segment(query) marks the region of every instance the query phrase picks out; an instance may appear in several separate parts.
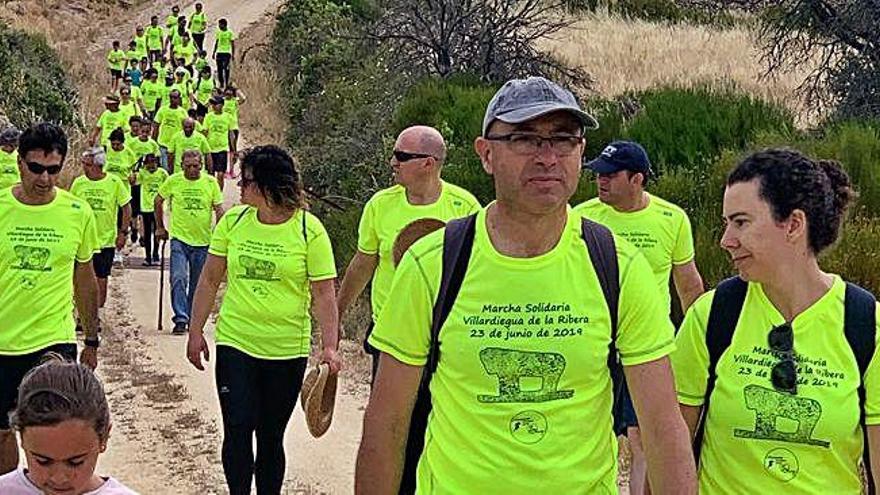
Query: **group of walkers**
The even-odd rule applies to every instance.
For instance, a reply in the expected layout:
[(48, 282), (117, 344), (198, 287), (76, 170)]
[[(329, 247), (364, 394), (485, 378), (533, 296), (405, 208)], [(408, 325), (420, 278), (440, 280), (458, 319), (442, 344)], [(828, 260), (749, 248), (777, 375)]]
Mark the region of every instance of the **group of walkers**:
[[(692, 228), (684, 210), (646, 190), (655, 176), (647, 152), (635, 142), (615, 141), (583, 166), (586, 132), (598, 125), (569, 92), (546, 78), (509, 80), (490, 101), (474, 148), (495, 186), (495, 200), (483, 207), (469, 191), (441, 179), (447, 151), (442, 134), (427, 126), (412, 126), (398, 135), (390, 160), (395, 185), (376, 193), (362, 209), (357, 248), (337, 291), (332, 241), (318, 218), (308, 211), (299, 170), (291, 155), (274, 145), (254, 147), (241, 155), (240, 204), (224, 212), (218, 184), (204, 173), (205, 153), (197, 147), (172, 148), (168, 156), (184, 169), (158, 183), (154, 202), (156, 237), (172, 239), (172, 292), (176, 333), (187, 333), (186, 358), (201, 371), (212, 352), (204, 330), (223, 279), (227, 281), (215, 329), (216, 384), (223, 421), (222, 463), (230, 494), (281, 494), (286, 464), (283, 438), (306, 372), (314, 317), (320, 336), (318, 361), (337, 374), (343, 365), (338, 348), (340, 318), (371, 282), (372, 321), (364, 347), (373, 358), (373, 379), (356, 466), (355, 493), (617, 493), (618, 435), (627, 435), (633, 448), (630, 493), (861, 493), (861, 465), (872, 488), (880, 415), (874, 354), (877, 303), (870, 293), (820, 268), (819, 255), (836, 240), (855, 192), (841, 165), (780, 148), (749, 155), (730, 172), (724, 193), (722, 244), (739, 274), (707, 292), (695, 261)], [(97, 308), (104, 297), (98, 277), (106, 250), (125, 241), (129, 192), (123, 181), (102, 172), (95, 154), (71, 194), (55, 187), (67, 149), (62, 130), (42, 123), (21, 134), (15, 159), (21, 183), (0, 190), (0, 320), (8, 322), (0, 332), (0, 468), (0, 493), (9, 486), (27, 494), (73, 487), (69, 493), (125, 493), (116, 480), (94, 477), (94, 460), (105, 445), (110, 426), (92, 375), (81, 365), (39, 362), (48, 352), (75, 357), (74, 301), (85, 336), (81, 362), (97, 366)], [(599, 197), (570, 207), (583, 167), (594, 174)], [(46, 467), (79, 461), (52, 435), (78, 435), (85, 467)], [(671, 283), (685, 316), (678, 332), (671, 321)], [(17, 443), (10, 427), (19, 430), (29, 467), (17, 469)], [(114, 130), (102, 160), (108, 164), (119, 137)], [(57, 376), (77, 374), (76, 389)], [(121, 218), (100, 219), (98, 205)], [(195, 123), (188, 120), (181, 134), (193, 137)], [(165, 227), (166, 202), (172, 202), (170, 229)], [(146, 170), (162, 170), (154, 153)]]

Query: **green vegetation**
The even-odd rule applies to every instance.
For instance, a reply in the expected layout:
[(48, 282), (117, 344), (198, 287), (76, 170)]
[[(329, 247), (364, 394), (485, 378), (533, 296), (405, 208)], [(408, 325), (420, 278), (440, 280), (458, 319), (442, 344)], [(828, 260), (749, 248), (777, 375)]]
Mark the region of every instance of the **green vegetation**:
[[(359, 36), (375, 14), (370, 4), (361, 0), (357, 5), (323, 0), (299, 0), (290, 2), (275, 31), (276, 58), (285, 71), (285, 90), (292, 127), (289, 143), (303, 165), (306, 183), (320, 195), (327, 195), (342, 208), (326, 208), (323, 203), (314, 203), (334, 241), (338, 265), (345, 266), (356, 248), (356, 234), (361, 205), (378, 189), (389, 185), (388, 157), (395, 135), (408, 125), (423, 124), (438, 127), (445, 137), (450, 150), (443, 178), (471, 190), (484, 204), (494, 196), (493, 185), (473, 150), (473, 140), (480, 132), (485, 107), (499, 84), (460, 74), (447, 78), (412, 78), (403, 67), (395, 67), (393, 54)], [(814, 157), (839, 160), (851, 175), (861, 195), (839, 244), (824, 255), (824, 267), (880, 292), (880, 255), (874, 254), (880, 223), (880, 132), (875, 124), (857, 121), (832, 122), (813, 132), (796, 131), (791, 114), (779, 105), (756, 98), (725, 82), (690, 88), (660, 87), (611, 99), (585, 98), (584, 105), (598, 118), (601, 128), (587, 134), (586, 160), (595, 157), (611, 140), (625, 138), (644, 144), (659, 174), (647, 189), (681, 206), (689, 213), (694, 229), (698, 265), (710, 287), (733, 272), (726, 253), (717, 245), (722, 232), (721, 203), (727, 173), (749, 152), (769, 146), (792, 146)], [(573, 205), (595, 195), (595, 185), (586, 172), (572, 201)], [(664, 4), (664, 0), (618, 1), (619, 8)]]
[(41, 119), (75, 126), (81, 125), (77, 114), (78, 101), (76, 91), (66, 77), (58, 56), (48, 45), (45, 38), (13, 29), (0, 22), (0, 89), (0, 113), (5, 114), (12, 124), (21, 128)]

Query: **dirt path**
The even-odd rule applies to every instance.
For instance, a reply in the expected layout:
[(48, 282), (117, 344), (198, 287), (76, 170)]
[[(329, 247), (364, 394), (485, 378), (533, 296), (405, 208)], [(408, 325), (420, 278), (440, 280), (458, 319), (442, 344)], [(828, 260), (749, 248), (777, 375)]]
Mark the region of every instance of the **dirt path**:
[[(99, 472), (112, 474), (130, 487), (144, 494), (200, 494), (225, 493), (220, 455), (222, 424), (214, 384), (213, 365), (204, 373), (194, 369), (185, 359), (186, 338), (169, 335), (172, 324), (166, 268), (165, 277), (163, 332), (157, 332), (159, 269), (141, 267), (142, 248), (130, 248), (125, 269), (114, 269), (107, 305), (102, 316), (105, 328), (99, 372), (105, 381), (113, 416), (113, 430), (107, 454), (101, 458)], [(342, 346), (347, 367), (341, 376), (333, 425), (327, 434), (319, 440), (313, 439), (306, 430), (301, 409), (297, 406), (285, 439), (288, 463), (285, 489), (292, 493), (314, 494), (321, 493), (337, 494), (352, 493), (355, 455), (360, 438), (363, 409), (368, 395), (367, 364), (357, 345), (345, 341)], [(213, 23), (221, 17), (229, 18), (232, 29), (241, 35), (251, 23), (262, 21), (264, 12), (276, 9), (280, 0), (256, 0), (252, 1), (216, 0), (207, 4), (207, 12)], [(135, 11), (130, 18), (143, 21), (173, 2), (161, 1)], [(231, 179), (224, 190), (226, 208), (238, 202), (238, 191)], [(212, 341), (214, 324), (210, 321), (205, 333)], [(107, 35), (127, 39), (127, 25), (124, 31)], [(213, 36), (209, 34), (205, 47), (213, 47)], [(187, 12), (192, 2), (180, 6)]]

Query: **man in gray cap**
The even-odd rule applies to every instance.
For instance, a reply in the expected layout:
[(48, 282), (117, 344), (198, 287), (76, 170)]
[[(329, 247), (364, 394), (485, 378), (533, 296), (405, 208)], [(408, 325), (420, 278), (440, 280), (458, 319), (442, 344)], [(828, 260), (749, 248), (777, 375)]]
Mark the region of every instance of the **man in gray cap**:
[[(545, 493), (616, 493), (617, 463), (611, 412), (615, 359), (619, 354), (646, 439), (651, 483), (656, 493), (696, 494), (695, 469), (686, 427), (679, 411), (667, 356), (673, 348), (673, 329), (646, 260), (629, 242), (612, 238), (608, 229), (569, 213), (568, 202), (577, 186), (585, 140), (583, 129), (597, 127), (596, 121), (582, 110), (570, 92), (541, 77), (506, 82), (490, 103), (475, 148), (486, 172), (493, 176), (497, 199), (473, 217), (456, 221), (413, 245), (399, 264), (389, 298), (408, 302), (384, 306), (369, 342), (382, 352), (378, 373), (365, 416), (363, 436), (356, 469), (356, 493), (386, 494), (398, 491), (409, 428), (424, 368), (429, 384), (431, 409), (417, 472), (415, 493), (474, 493), (533, 494), (537, 485)], [(616, 300), (617, 312), (608, 310)]]

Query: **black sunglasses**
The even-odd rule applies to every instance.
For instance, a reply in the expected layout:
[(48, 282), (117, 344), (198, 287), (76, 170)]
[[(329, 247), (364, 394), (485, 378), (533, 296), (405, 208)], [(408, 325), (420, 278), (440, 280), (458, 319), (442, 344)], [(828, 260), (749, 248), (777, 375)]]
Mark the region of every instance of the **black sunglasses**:
[(796, 394), (797, 390), (797, 377), (796, 364), (794, 360), (793, 341), (793, 329), (789, 323), (785, 323), (774, 327), (768, 334), (768, 346), (780, 357), (780, 361), (771, 369), (771, 382), (775, 389), (792, 394)]
[(431, 154), (413, 153), (403, 152), (405, 151), (394, 150), (393, 155), (397, 161), (401, 163), (417, 159), (435, 157)]
[(36, 175), (42, 175), (45, 171), (50, 175), (55, 175), (59, 174), (62, 169), (62, 165), (53, 165), (45, 166), (39, 163), (33, 162), (25, 162), (26, 165), (30, 172)]

